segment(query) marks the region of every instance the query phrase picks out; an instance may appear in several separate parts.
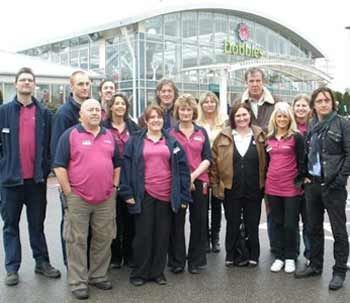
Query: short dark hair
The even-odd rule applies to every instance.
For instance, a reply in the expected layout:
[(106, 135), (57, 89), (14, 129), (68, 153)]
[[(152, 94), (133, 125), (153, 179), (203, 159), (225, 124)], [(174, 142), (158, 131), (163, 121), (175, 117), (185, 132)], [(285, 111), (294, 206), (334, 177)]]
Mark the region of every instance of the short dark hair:
[(111, 79), (103, 79), (99, 85), (99, 92), (103, 91), (102, 90), (103, 85), (107, 82), (109, 82), (113, 83), (113, 84), (116, 90), (116, 83)]
[(233, 105), (230, 112), (229, 119), (230, 125), (232, 129), (234, 129), (236, 128), (235, 119), (235, 115), (241, 107), (247, 110), (250, 116), (250, 121), (249, 126), (251, 126), (252, 122), (252, 110), (250, 106), (246, 102), (242, 103), (239, 101), (238, 101), (233, 104)]
[(112, 99), (108, 101), (107, 106), (107, 116), (109, 120), (112, 120), (112, 114), (111, 107), (112, 107), (114, 103), (116, 98), (118, 97), (122, 98), (126, 106), (126, 111), (124, 115), (124, 122), (129, 116), (129, 111), (130, 103), (129, 103), (127, 98), (124, 94), (120, 93), (115, 93), (117, 94), (114, 94)]
[(311, 96), (310, 104), (310, 108), (314, 110), (314, 106), (315, 100), (320, 93), (324, 94), (327, 93), (330, 95), (332, 103), (332, 110), (335, 111), (337, 110), (337, 107), (334, 95), (332, 90), (329, 88), (325, 86), (323, 86), (313, 91), (313, 92)]
[(25, 73), (30, 74), (33, 76), (34, 83), (35, 81), (35, 75), (32, 69), (28, 67), (23, 67), (16, 73), (15, 78), (15, 82), (16, 84), (20, 75)]
[(156, 97), (156, 102), (157, 102), (159, 106), (161, 101), (158, 95), (158, 93), (162, 88), (165, 85), (170, 85), (174, 91), (174, 98), (173, 103), (178, 98), (179, 94), (178, 90), (176, 86), (175, 82), (169, 79), (163, 79), (159, 81), (156, 87), (156, 93), (155, 91)]
[(260, 73), (262, 77), (263, 82), (265, 79), (265, 74), (262, 69), (261, 69), (257, 67), (253, 67), (251, 68), (250, 68), (246, 71), (244, 77), (246, 82), (248, 80), (248, 76), (251, 75), (258, 73)]

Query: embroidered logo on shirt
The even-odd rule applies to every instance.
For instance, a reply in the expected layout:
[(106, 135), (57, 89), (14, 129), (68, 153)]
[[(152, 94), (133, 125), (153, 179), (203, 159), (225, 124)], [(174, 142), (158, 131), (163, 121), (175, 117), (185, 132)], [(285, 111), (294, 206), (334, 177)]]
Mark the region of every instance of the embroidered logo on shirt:
[(8, 128), (3, 128), (2, 131), (2, 133), (10, 133), (10, 129)]
[(266, 152), (270, 152), (272, 149), (272, 147), (271, 146), (267, 146), (266, 148)]
[(199, 141), (202, 142), (203, 141), (202, 137), (198, 136), (196, 136), (193, 138), (195, 141)]
[(92, 142), (89, 140), (83, 140), (82, 143), (82, 145), (88, 146), (92, 145)]
[(105, 142), (104, 143), (108, 144), (112, 144), (112, 141), (107, 139), (103, 141)]

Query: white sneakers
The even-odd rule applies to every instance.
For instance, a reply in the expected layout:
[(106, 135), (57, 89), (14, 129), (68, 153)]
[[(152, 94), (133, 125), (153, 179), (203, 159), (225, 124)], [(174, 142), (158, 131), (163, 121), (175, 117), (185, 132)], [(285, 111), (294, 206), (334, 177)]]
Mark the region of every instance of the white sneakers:
[(287, 273), (291, 273), (295, 272), (296, 268), (295, 264), (295, 260), (291, 259), (286, 259), (285, 262), (279, 259), (276, 259), (273, 263), (270, 269), (272, 273), (273, 272), (280, 272), (284, 266), (284, 271)]
[(273, 272), (277, 272), (281, 271), (281, 270), (284, 266), (284, 261), (280, 260), (281, 259), (276, 259), (273, 263), (270, 269)]
[(291, 259), (286, 259), (285, 262), (285, 267), (284, 269), (286, 273), (291, 273), (295, 272), (296, 268), (295, 264), (295, 260)]

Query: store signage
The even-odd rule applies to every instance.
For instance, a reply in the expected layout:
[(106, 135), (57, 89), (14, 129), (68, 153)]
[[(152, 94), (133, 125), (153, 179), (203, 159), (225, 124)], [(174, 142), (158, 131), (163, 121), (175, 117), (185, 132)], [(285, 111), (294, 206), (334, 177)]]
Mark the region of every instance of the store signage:
[(236, 32), (238, 37), (241, 42), (236, 43), (230, 42), (232, 41), (226, 40), (224, 42), (224, 53), (230, 55), (242, 56), (254, 58), (258, 59), (262, 57), (263, 56), (263, 52), (264, 51), (259, 48), (253, 47), (253, 45), (249, 43), (246, 42), (249, 41), (250, 36), (249, 29), (247, 25), (243, 23), (240, 23), (237, 28)]

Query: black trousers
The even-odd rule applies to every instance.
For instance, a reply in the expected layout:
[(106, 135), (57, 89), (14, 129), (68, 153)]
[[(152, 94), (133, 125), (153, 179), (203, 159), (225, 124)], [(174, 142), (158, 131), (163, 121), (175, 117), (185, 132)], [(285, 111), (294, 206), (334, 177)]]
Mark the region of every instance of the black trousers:
[(273, 232), (274, 236), (276, 254), (276, 258), (281, 260), (290, 259), (296, 259), (297, 255), (297, 236), (298, 222), (300, 203), (300, 196), (288, 197), (283, 197), (279, 196), (267, 195), (268, 200), (271, 208), (271, 213), (274, 230)]
[(213, 241), (216, 239), (218, 239), (221, 227), (222, 211), (222, 200), (216, 197), (211, 194), (210, 197), (208, 205), (208, 212), (209, 210), (209, 203), (210, 205), (211, 216), (210, 229), (209, 226), (209, 217), (208, 215), (207, 226), (207, 238), (212, 240)]
[(186, 249), (185, 232), (184, 228), (185, 224), (186, 213), (186, 209), (180, 208), (177, 213), (172, 213), (170, 237), (168, 253), (168, 266), (173, 268), (180, 267), (184, 268), (186, 263)]
[[(194, 182), (195, 186), (195, 190), (191, 192), (193, 203), (189, 204), (190, 237), (187, 258), (189, 267), (195, 267), (207, 265), (206, 254), (207, 230), (208, 202), (208, 195), (203, 193), (203, 183), (197, 180)], [(177, 214), (173, 214), (171, 227), (168, 265), (171, 267), (184, 267), (186, 260), (186, 250), (184, 229), (186, 213), (186, 209), (181, 209)]]
[(208, 194), (203, 192), (203, 182), (197, 180), (194, 182), (195, 190), (191, 192), (193, 202), (189, 206), (190, 233), (190, 236), (188, 252), (188, 267), (194, 267), (203, 266), (207, 264), (206, 255), (207, 231), (208, 202)]
[(142, 202), (142, 208), (141, 213), (134, 216), (135, 226), (135, 236), (133, 242), (134, 267), (129, 278), (141, 278), (145, 280), (148, 280), (156, 278), (163, 274), (166, 263), (166, 259), (168, 247), (171, 217), (171, 208), (169, 202), (161, 201), (154, 198), (145, 193), (144, 199)]
[(334, 239), (334, 254), (335, 264), (333, 267), (333, 272), (342, 276), (345, 277), (347, 269), (347, 262), (349, 254), (349, 249), (348, 236), (346, 226), (346, 215), (345, 208), (347, 196), (347, 192), (345, 188), (333, 189), (323, 186), (317, 183), (313, 183), (305, 185), (305, 195), (307, 203), (307, 213), (309, 217), (310, 236), (311, 248), (311, 254), (310, 258), (312, 267), (322, 271), (324, 255), (324, 232), (323, 225), (325, 208), (327, 211), (331, 226)]
[(255, 198), (257, 199), (240, 198), (234, 197), (234, 190), (225, 190), (224, 208), (226, 220), (226, 235), (225, 239), (226, 257), (226, 261), (233, 261), (235, 256), (235, 250), (236, 244), (240, 231), (241, 215), (243, 210), (243, 218), (248, 236), (248, 243), (250, 254), (250, 260), (258, 261), (260, 254), (259, 231), (259, 227), (261, 212), (262, 196)]
[(134, 236), (135, 232), (134, 223), (134, 215), (129, 214), (126, 203), (121, 197), (117, 196), (116, 201), (117, 216), (116, 217), (117, 229), (117, 233), (116, 238), (112, 241), (111, 248), (112, 255), (111, 260), (112, 263), (121, 263), (123, 260), (126, 266), (132, 259), (132, 243)]
[(19, 227), (20, 219), (23, 207), (25, 204), (28, 223), (29, 239), (33, 257), (36, 262), (49, 261), (49, 257), (48, 253), (47, 244), (44, 232), (44, 223), (46, 215), (47, 200), (46, 199), (46, 183), (36, 183), (32, 179), (25, 180), (23, 185), (11, 187), (1, 187), (1, 198), (0, 211), (3, 222), (3, 243), (5, 251), (5, 267), (7, 272), (16, 272), (20, 269), (22, 255), (21, 251), (20, 232)]

